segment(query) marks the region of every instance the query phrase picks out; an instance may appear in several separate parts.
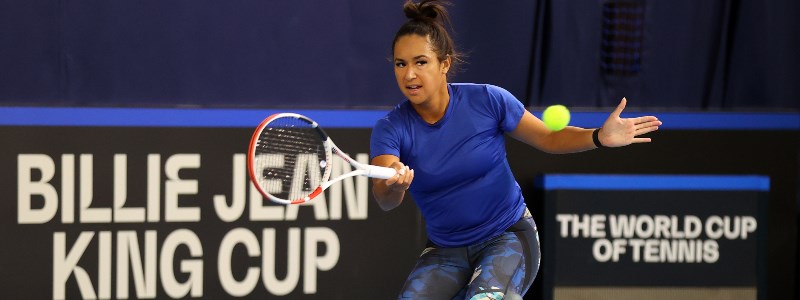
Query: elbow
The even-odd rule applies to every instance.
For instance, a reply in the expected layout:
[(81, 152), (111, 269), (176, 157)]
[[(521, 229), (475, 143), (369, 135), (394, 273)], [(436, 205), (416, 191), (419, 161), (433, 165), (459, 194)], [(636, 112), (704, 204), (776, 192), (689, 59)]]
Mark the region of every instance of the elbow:
[(541, 147), (542, 148), (537, 148), (541, 151), (548, 154), (563, 154), (563, 153), (555, 149), (553, 149)]
[(395, 202), (391, 201), (385, 201), (387, 200), (382, 201), (378, 198), (376, 196), (376, 201), (381, 209), (384, 211), (389, 211), (394, 209), (399, 206), (400, 202), (400, 201)]
[(373, 196), (375, 200), (379, 206), (383, 211), (389, 211), (399, 206), (399, 205), (402, 201), (402, 197), (400, 201), (393, 201), (390, 199), (386, 199), (382, 197), (380, 197), (378, 192), (374, 191), (373, 192)]
[(387, 205), (382, 202), (378, 202), (380, 207), (383, 211), (389, 211), (397, 207), (398, 206), (392, 205)]
[(541, 144), (533, 146), (537, 149), (545, 153), (550, 154), (563, 154), (564, 152), (555, 145), (553, 144)]

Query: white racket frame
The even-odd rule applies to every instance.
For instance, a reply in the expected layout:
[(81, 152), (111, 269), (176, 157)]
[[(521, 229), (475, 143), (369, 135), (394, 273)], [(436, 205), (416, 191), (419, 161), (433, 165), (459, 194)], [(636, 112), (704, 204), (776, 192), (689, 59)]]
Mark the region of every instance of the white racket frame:
[[(392, 168), (383, 167), (360, 163), (353, 159), (341, 150), (315, 121), (305, 116), (295, 113), (278, 113), (265, 118), (256, 129), (252, 136), (248, 151), (248, 171), (249, 177), (256, 188), (264, 197), (274, 202), (282, 204), (300, 204), (312, 200), (333, 184), (346, 178), (357, 176), (365, 176), (373, 178), (388, 179), (396, 175), (396, 170)], [(276, 119), (286, 117), (301, 119), (309, 122), (313, 128), (317, 129), (323, 138), (323, 145), (325, 149), (325, 160), (327, 164), (320, 180), (320, 185), (313, 190), (308, 196), (301, 198), (292, 200), (280, 198), (265, 191), (260, 182), (260, 177), (256, 176), (254, 164), (256, 146), (260, 136), (269, 123)], [(330, 179), (331, 170), (333, 166), (333, 162), (332, 158), (334, 153), (352, 166), (354, 170)]]

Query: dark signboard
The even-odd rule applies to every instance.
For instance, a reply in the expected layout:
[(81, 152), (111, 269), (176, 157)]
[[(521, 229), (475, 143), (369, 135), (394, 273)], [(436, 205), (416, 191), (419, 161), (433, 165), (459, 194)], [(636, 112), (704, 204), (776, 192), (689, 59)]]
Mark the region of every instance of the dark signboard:
[(764, 252), (766, 225), (764, 214), (770, 179), (762, 176), (646, 175), (544, 175), (541, 184), (545, 191), (545, 232), (544, 255), (551, 264), (545, 266), (545, 282), (554, 300), (581, 293), (592, 298), (608, 295), (622, 295), (652, 291), (647, 299), (671, 298), (682, 289), (688, 293), (701, 294), (707, 299), (736, 295), (755, 298), (764, 272)]
[[(368, 178), (350, 178), (334, 185), (322, 196), (305, 205), (284, 206), (265, 201), (247, 179), (245, 154), (252, 128), (96, 127), (39, 127), (7, 126), (0, 128), (3, 145), (0, 149), (1, 181), (0, 234), (5, 244), (0, 252), (4, 283), (0, 298), (17, 299), (137, 298), (142, 299), (189, 298), (224, 299), (245, 296), (261, 298), (346, 299), (388, 299), (396, 295), (421, 248), (423, 237), (419, 215), (411, 201), (395, 211), (383, 212), (373, 201)], [(354, 159), (368, 162), (369, 129), (331, 129), (327, 131)], [(339, 163), (332, 172), (341, 173), (350, 165)]]

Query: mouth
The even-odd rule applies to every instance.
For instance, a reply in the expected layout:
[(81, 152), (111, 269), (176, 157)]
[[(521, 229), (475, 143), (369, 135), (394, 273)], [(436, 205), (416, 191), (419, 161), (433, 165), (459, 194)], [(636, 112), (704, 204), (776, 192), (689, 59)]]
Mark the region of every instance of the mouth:
[(422, 87), (421, 85), (407, 85), (406, 88), (409, 92), (410, 94), (415, 95), (419, 92)]

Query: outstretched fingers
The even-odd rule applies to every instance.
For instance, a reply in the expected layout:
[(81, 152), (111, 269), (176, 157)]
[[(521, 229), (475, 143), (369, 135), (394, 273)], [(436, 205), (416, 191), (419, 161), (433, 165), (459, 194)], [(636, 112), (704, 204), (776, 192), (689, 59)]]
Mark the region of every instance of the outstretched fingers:
[(623, 97), (619, 104), (609, 117), (604, 124), (600, 133), (603, 135), (601, 139), (606, 146), (613, 147), (618, 147), (627, 145), (633, 143), (644, 143), (651, 142), (651, 138), (639, 137), (640, 136), (658, 130), (662, 123), (656, 116), (646, 116), (631, 118), (622, 118), (620, 117), (627, 104), (627, 99)]
[(653, 116), (644, 116), (640, 117), (632, 118), (634, 124), (639, 124), (653, 122), (660, 122), (657, 117)]
[(636, 118), (634, 124), (635, 124), (634, 137), (631, 143), (642, 143), (651, 142), (651, 138), (642, 138), (636, 137), (642, 135), (658, 130), (662, 122), (656, 118), (651, 116), (646, 117), (642, 117)]
[(657, 120), (653, 120), (642, 122), (633, 122), (634, 125), (637, 129), (640, 128), (648, 127), (659, 126), (663, 123), (662, 122), (656, 119)]
[(638, 135), (653, 131), (658, 130), (659, 126), (663, 123), (657, 119), (653, 118), (654, 119), (646, 118), (647, 121), (643, 122), (636, 122), (635, 125), (635, 131), (637, 135)]
[(658, 126), (651, 126), (649, 127), (645, 127), (637, 129), (636, 130), (634, 133), (635, 136), (637, 136), (641, 135), (655, 131), (659, 129)]

